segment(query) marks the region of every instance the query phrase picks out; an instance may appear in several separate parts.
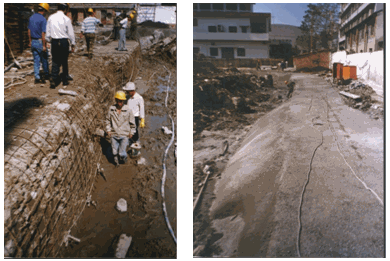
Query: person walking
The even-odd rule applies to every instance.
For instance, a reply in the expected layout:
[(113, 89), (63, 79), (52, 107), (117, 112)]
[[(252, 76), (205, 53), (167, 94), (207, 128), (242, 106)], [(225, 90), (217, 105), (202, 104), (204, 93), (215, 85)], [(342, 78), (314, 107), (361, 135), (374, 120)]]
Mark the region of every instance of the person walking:
[(116, 102), (115, 105), (111, 106), (106, 117), (106, 131), (108, 136), (111, 140), (112, 152), (114, 156), (114, 161), (116, 166), (119, 166), (120, 161), (125, 164), (127, 160), (127, 147), (130, 139), (132, 138), (136, 131), (135, 126), (134, 116), (132, 110), (125, 104), (126, 100), (126, 94), (122, 91), (117, 91), (114, 97)]
[[(58, 6), (58, 11), (50, 16), (47, 23), (46, 32), (46, 41), (51, 42), (52, 64), (52, 69), (50, 81), (50, 88), (55, 88), (59, 83), (62, 80), (64, 87), (70, 83), (68, 81), (73, 79), (69, 75), (68, 67), (69, 45), (69, 41), (70, 41), (72, 52), (73, 52), (76, 44), (75, 39), (73, 27), (70, 19), (65, 14), (69, 8), (69, 4), (59, 3)], [(62, 79), (60, 79), (59, 72), (61, 65), (62, 67)]]
[(295, 82), (291, 82), (285, 81), (285, 85), (286, 83), (288, 88), (287, 98), (290, 99), (292, 96), (293, 90), (294, 92)]
[(126, 44), (126, 29), (129, 21), (130, 22), (134, 17), (134, 16), (131, 12), (130, 15), (126, 17), (120, 21), (120, 31), (119, 29), (120, 38), (118, 44), (118, 51), (128, 51), (125, 46)]
[[(45, 83), (45, 79), (49, 79), (48, 56), (47, 52), (45, 35), (47, 22), (44, 16), (45, 12), (49, 10), (49, 3), (40, 3), (38, 6), (38, 12), (32, 15), (29, 20), (28, 30), (29, 44), (31, 48), (34, 59), (34, 68), (35, 84), (40, 83)], [(43, 68), (44, 74), (41, 79), (40, 74), (40, 70), (41, 62)]]
[(88, 17), (84, 19), (82, 23), (81, 34), (80, 32), (80, 37), (81, 39), (83, 34), (84, 35), (86, 40), (88, 57), (90, 59), (92, 59), (93, 54), (93, 50), (95, 38), (96, 30), (96, 25), (101, 24), (101, 21), (93, 16), (94, 15), (93, 10), (92, 8), (89, 8), (87, 12)]
[(128, 99), (127, 104), (134, 114), (136, 127), (136, 131), (134, 135), (131, 140), (134, 142), (139, 142), (139, 132), (138, 128), (144, 128), (145, 126), (145, 117), (144, 100), (142, 96), (135, 91), (136, 87), (134, 83), (132, 82), (128, 82), (123, 88), (123, 90), (127, 92), (128, 95)]

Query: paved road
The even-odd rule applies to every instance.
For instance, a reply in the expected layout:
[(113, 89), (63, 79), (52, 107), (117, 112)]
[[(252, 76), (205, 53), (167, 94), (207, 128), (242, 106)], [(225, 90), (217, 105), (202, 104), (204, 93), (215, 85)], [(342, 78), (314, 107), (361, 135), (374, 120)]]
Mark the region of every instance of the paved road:
[(213, 244), (221, 248), (220, 256), (264, 257), (384, 257), (383, 160), (383, 122), (372, 120), (366, 115), (357, 110), (345, 106), (338, 94), (326, 81), (316, 76), (296, 74), (292, 78), (297, 84), (292, 100), (258, 120), (254, 125), (242, 145), (230, 160), (215, 188), (216, 197), (210, 209), (214, 228), (222, 237)]

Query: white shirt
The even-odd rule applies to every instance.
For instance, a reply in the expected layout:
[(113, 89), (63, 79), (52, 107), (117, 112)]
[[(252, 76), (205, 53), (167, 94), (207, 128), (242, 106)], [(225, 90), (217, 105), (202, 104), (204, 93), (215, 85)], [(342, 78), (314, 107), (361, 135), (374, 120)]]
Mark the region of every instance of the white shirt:
[(46, 30), (46, 41), (51, 42), (51, 39), (57, 39), (66, 38), (70, 39), (71, 45), (76, 45), (74, 33), (72, 24), (71, 23), (71, 19), (64, 14), (63, 11), (59, 10), (57, 12), (53, 14), (48, 18)]
[(125, 18), (124, 19), (120, 21), (121, 27), (122, 28), (126, 28), (127, 27), (128, 19), (127, 17)]
[(127, 104), (128, 106), (132, 111), (135, 117), (145, 118), (144, 103), (144, 101), (141, 95), (137, 93), (135, 93), (134, 96), (129, 98)]

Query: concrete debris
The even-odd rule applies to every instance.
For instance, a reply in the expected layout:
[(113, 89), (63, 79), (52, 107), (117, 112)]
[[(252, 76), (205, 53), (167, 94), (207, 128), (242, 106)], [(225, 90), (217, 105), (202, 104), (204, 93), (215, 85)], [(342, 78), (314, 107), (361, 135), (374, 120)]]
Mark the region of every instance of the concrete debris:
[(32, 199), (36, 199), (36, 198), (38, 194), (37, 192), (32, 192), (30, 193), (32, 198)]
[(145, 158), (143, 157), (141, 157), (141, 158), (137, 160), (137, 165), (146, 165), (146, 161), (147, 162)]
[(361, 98), (360, 96), (349, 93), (342, 91), (339, 92), (339, 93), (345, 96), (356, 100), (356, 99), (360, 99)]
[(10, 69), (10, 72), (17, 72), (19, 70), (17, 68), (13, 67)]
[(163, 129), (164, 134), (169, 135), (171, 135), (173, 132), (166, 127), (164, 126), (162, 126), (162, 131)]
[(205, 245), (200, 245), (196, 247), (193, 251), (193, 255), (194, 257), (198, 256), (202, 256), (202, 252), (204, 251), (205, 247)]
[(7, 242), (4, 247), (4, 256), (7, 257), (12, 257), (16, 249), (16, 247), (14, 242), (12, 239), (8, 241)]
[(132, 237), (130, 235), (129, 238), (126, 234), (122, 234), (119, 238), (118, 244), (115, 253), (115, 257), (118, 258), (125, 258), (132, 241)]
[(63, 94), (75, 96), (78, 96), (78, 93), (74, 91), (59, 89), (58, 92), (59, 94)]
[(122, 199), (119, 199), (116, 205), (116, 209), (120, 212), (123, 213), (127, 211), (127, 201), (125, 199), (121, 198)]
[(57, 105), (57, 109), (62, 111), (66, 111), (70, 109), (71, 105), (70, 107), (70, 104), (66, 103), (60, 103)]

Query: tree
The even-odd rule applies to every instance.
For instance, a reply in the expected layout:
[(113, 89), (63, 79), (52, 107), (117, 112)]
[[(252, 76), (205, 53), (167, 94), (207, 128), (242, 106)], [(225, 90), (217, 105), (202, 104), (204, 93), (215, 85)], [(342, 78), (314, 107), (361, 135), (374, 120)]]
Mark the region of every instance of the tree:
[(334, 38), (334, 36), (338, 34), (339, 26), (340, 28), (339, 21), (339, 13), (340, 15), (339, 8), (339, 4), (332, 4), (329, 3), (325, 4), (318, 4), (318, 9), (320, 10), (321, 14), (320, 18), (321, 32), (321, 46), (328, 49), (332, 47), (332, 42)]
[(317, 43), (316, 38), (318, 38), (320, 25), (320, 16), (321, 14), (319, 9), (317, 5), (312, 4), (308, 4), (308, 10), (305, 11), (305, 15), (301, 24), (300, 28), (303, 34), (304, 35), (309, 36), (309, 51), (312, 52), (314, 45), (314, 50)]

